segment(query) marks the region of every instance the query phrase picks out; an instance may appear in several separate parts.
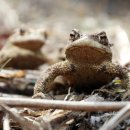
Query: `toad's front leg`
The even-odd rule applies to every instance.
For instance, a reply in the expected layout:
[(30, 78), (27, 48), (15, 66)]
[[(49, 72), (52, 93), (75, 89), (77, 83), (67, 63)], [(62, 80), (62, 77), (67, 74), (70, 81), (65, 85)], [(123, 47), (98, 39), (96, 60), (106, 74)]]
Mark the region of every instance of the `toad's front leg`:
[(68, 74), (73, 72), (74, 66), (71, 64), (70, 64), (66, 61), (62, 62), (60, 62), (55, 64), (51, 66), (46, 70), (43, 72), (42, 73), (40, 77), (37, 81), (34, 88), (34, 96), (32, 97), (38, 97), (36, 96), (42, 93), (46, 93), (50, 91), (51, 89), (52, 91), (52, 88), (50, 84), (52, 83), (57, 76), (62, 75), (64, 76)]

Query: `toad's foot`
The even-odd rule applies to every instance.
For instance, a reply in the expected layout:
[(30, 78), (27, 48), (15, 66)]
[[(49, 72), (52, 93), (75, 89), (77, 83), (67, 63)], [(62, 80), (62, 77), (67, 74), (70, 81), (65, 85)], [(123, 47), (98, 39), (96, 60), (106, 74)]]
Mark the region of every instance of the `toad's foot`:
[(48, 94), (45, 94), (41, 92), (38, 93), (32, 96), (33, 99), (48, 99), (53, 100), (56, 99), (52, 96)]
[(41, 92), (37, 93), (31, 97), (33, 98), (36, 99), (34, 98), (42, 99), (46, 99), (46, 95), (44, 93)]

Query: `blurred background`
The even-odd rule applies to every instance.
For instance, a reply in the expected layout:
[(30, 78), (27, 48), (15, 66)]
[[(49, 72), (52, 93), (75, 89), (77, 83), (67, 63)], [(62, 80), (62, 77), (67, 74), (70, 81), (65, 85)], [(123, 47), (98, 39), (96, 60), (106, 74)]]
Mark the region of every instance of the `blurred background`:
[(0, 34), (4, 36), (5, 37), (9, 35), (13, 29), (18, 27), (22, 24), (27, 24), (31, 26), (43, 26), (47, 28), (56, 35), (57, 35), (57, 39), (61, 40), (62, 42), (67, 40), (68, 38), (68, 33), (74, 28), (80, 29), (82, 31), (89, 32), (91, 31), (108, 27), (112, 27), (116, 25), (120, 25), (124, 27), (128, 33), (129, 35), (129, 22), (130, 16), (129, 9), (130, 1), (128, 0), (123, 0), (125, 1), (119, 0), (66, 0), (63, 1), (59, 0), (29, 0), (25, 1), (21, 0), (0, 0), (0, 30)]

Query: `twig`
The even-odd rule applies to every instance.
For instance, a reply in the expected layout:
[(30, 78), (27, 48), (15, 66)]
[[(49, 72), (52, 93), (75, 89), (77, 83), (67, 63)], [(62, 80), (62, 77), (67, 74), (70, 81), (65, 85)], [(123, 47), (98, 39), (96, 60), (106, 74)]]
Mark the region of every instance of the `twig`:
[(10, 130), (9, 119), (9, 117), (7, 113), (6, 113), (3, 119), (3, 130)]
[(65, 96), (64, 101), (67, 101), (71, 95), (71, 87), (69, 87), (68, 92), (69, 93)]
[(38, 99), (34, 99), (18, 98), (20, 99), (16, 98), (8, 98), (0, 97), (0, 102), (1, 102), (7, 105), (15, 107), (28, 107), (33, 108), (56, 109), (72, 110), (79, 111), (86, 111), (90, 112), (95, 111), (93, 112), (100, 111), (115, 111), (119, 110), (130, 103), (129, 101), (125, 102), (92, 102), (76, 101), (68, 101), (54, 100)]
[(10, 57), (7, 61), (0, 66), (0, 71), (13, 59), (11, 58)]
[(8, 114), (9, 114), (9, 116), (20, 124), (25, 130), (29, 130), (29, 129), (34, 130), (38, 129), (36, 130), (42, 130), (44, 129), (40, 129), (40, 124), (38, 123), (31, 122), (28, 120), (27, 120), (23, 117), (17, 113), (16, 112), (12, 112), (9, 107), (3, 104), (0, 104), (1, 109)]
[(121, 122), (125, 119), (130, 116), (130, 105), (128, 105), (123, 108), (112, 118), (99, 129), (101, 130), (112, 130)]

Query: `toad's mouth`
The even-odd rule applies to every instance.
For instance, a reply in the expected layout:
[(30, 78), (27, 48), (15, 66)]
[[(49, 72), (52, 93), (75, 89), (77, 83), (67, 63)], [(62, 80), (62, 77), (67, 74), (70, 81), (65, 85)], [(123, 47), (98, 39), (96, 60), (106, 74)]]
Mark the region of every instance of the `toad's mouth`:
[(97, 64), (102, 62), (106, 60), (111, 60), (112, 55), (110, 49), (107, 47), (93, 40), (86, 38), (85, 39), (81, 39), (77, 40), (69, 46), (66, 50), (66, 58), (70, 60), (70, 61), (77, 62), (84, 62)]
[(14, 41), (13, 45), (14, 43), (14, 45), (19, 47), (22, 48), (34, 51), (37, 51), (41, 49), (41, 48), (44, 44), (44, 42), (38, 39), (33, 40), (31, 39), (29, 40), (24, 40), (18, 41)]

